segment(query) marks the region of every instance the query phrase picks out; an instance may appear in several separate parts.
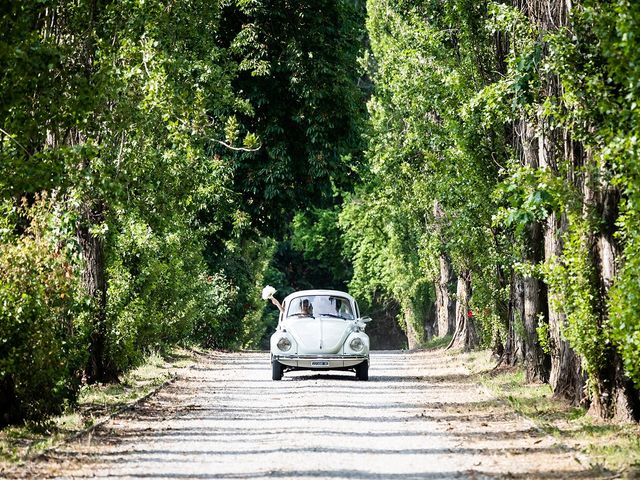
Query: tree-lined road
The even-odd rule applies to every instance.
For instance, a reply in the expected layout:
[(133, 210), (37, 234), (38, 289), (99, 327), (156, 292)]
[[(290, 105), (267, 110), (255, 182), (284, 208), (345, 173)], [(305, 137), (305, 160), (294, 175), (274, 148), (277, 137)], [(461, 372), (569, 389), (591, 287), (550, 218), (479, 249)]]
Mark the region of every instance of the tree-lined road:
[(459, 358), (436, 351), (414, 353), (396, 352), (373, 352), (369, 382), (355, 381), (352, 373), (323, 374), (300, 372), (286, 374), (282, 382), (271, 382), (269, 358), (267, 353), (218, 353), (208, 356), (160, 392), (131, 411), (121, 414), (85, 438), (61, 447), (44, 459), (16, 472), (12, 476), (42, 476), (58, 478), (187, 478), (372, 479), (521, 478), (597, 478), (577, 460), (576, 454), (536, 431), (528, 422), (511, 413), (505, 405), (495, 401), (468, 376)]

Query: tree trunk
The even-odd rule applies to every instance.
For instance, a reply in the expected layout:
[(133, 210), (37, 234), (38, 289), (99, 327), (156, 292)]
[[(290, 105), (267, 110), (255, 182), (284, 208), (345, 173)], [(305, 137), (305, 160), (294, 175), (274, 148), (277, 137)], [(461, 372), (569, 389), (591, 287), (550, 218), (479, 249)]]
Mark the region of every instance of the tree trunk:
[(547, 356), (542, 349), (538, 337), (538, 328), (541, 320), (538, 316), (541, 312), (541, 306), (545, 304), (546, 296), (544, 293), (544, 284), (538, 279), (531, 276), (524, 277), (524, 334), (525, 356), (526, 378), (526, 382), (547, 382), (549, 374), (549, 361)]
[(415, 311), (412, 305), (405, 305), (403, 309), (404, 318), (405, 324), (406, 336), (407, 334), (408, 348), (410, 350), (415, 350), (421, 347), (422, 343), (420, 333), (416, 329), (414, 325), (415, 315)]
[(436, 334), (437, 328), (436, 307), (435, 303), (431, 303), (425, 312), (424, 329), (424, 342), (431, 340)]
[[(594, 270), (595, 270), (599, 301), (596, 306), (600, 330), (606, 328), (609, 315), (607, 300), (609, 290), (617, 275), (617, 260), (620, 255), (620, 249), (614, 238), (620, 195), (619, 191), (600, 176), (598, 180), (591, 178), (588, 173), (585, 180), (585, 214), (596, 213), (599, 219), (600, 230), (591, 240)], [(640, 416), (640, 397), (637, 390), (625, 375), (622, 360), (615, 350), (615, 346), (609, 345), (605, 350), (601, 368), (597, 373), (597, 384), (591, 407), (591, 412), (601, 418), (628, 421), (637, 420)]]
[[(117, 380), (117, 373), (107, 353), (107, 323), (106, 319), (107, 293), (106, 263), (103, 240), (92, 230), (104, 222), (105, 206), (98, 196), (87, 195), (89, 188), (84, 191), (84, 203), (79, 207), (76, 234), (79, 243), (84, 264), (83, 281), (87, 294), (91, 298), (93, 318), (89, 349), (89, 357), (85, 372), (88, 382), (105, 382)], [(75, 51), (76, 55), (75, 61), (84, 68), (84, 74), (90, 82), (95, 80), (94, 59), (96, 47), (96, 38), (94, 34), (94, 27), (98, 19), (99, 7), (97, 0), (92, 0), (83, 6), (89, 8), (84, 18), (87, 22), (87, 34), (80, 38), (81, 47)], [(57, 148), (64, 145), (76, 147), (86, 144), (88, 133), (78, 128), (73, 128), (63, 133), (53, 129), (47, 129), (45, 144), (51, 148)], [(57, 37), (55, 41), (62, 43), (67, 40), (59, 36), (64, 32), (56, 26), (59, 20), (56, 10), (52, 8), (52, 18), (45, 23), (43, 37)], [(91, 171), (91, 158), (83, 157), (77, 167), (82, 171)]]
[[(455, 301), (450, 293), (456, 280), (450, 259), (445, 250), (440, 252), (439, 261), (439, 270), (438, 277), (435, 283), (436, 309), (436, 323), (437, 335), (441, 337), (454, 333), (456, 317), (455, 316)], [(447, 221), (446, 214), (439, 202), (435, 200), (433, 206), (433, 215), (435, 222), (435, 231), (442, 244), (446, 245), (446, 240), (443, 235), (442, 230), (443, 223)]]
[[(561, 293), (549, 291), (548, 309), (549, 331), (549, 345), (551, 360), (551, 365), (549, 381), (555, 397), (566, 399), (575, 405), (582, 404), (585, 400), (585, 388), (586, 378), (582, 366), (582, 361), (564, 337), (563, 330), (566, 325), (566, 315), (560, 311)], [(553, 213), (547, 218), (545, 234), (545, 258), (551, 269), (558, 263), (562, 252), (562, 234), (567, 228), (566, 216)]]
[[(523, 295), (524, 303), (523, 313), (524, 339), (524, 354), (527, 382), (547, 382), (549, 373), (549, 358), (542, 349), (538, 337), (538, 329), (540, 322), (544, 322), (547, 314), (546, 307), (546, 285), (540, 280), (533, 276), (524, 276), (523, 281)], [(535, 222), (528, 226), (528, 238), (527, 261), (534, 265), (540, 264), (542, 257), (542, 230), (539, 222)]]
[(107, 328), (106, 315), (107, 291), (106, 268), (103, 240), (92, 232), (92, 227), (100, 224), (104, 219), (104, 206), (99, 203), (95, 205), (85, 205), (82, 209), (77, 229), (77, 235), (85, 265), (83, 275), (84, 285), (93, 302), (94, 320), (93, 331), (90, 339), (89, 358), (86, 373), (89, 382), (109, 382), (117, 379), (117, 373), (109, 361), (106, 349)]
[(452, 268), (450, 260), (446, 254), (442, 253), (439, 259), (440, 266), (439, 277), (435, 287), (436, 302), (435, 303), (437, 320), (436, 324), (437, 330), (437, 335), (441, 337), (454, 333), (456, 316), (456, 304), (450, 293), (451, 284), (456, 281), (455, 275)]
[[(527, 381), (547, 381), (549, 371), (549, 359), (540, 346), (537, 330), (539, 326), (539, 322), (546, 317), (546, 285), (536, 277), (527, 275), (522, 280), (523, 293), (522, 328), (521, 342)], [(523, 165), (533, 168), (539, 168), (539, 140), (537, 130), (530, 119), (521, 119), (519, 123), (519, 132), (520, 155)], [(530, 265), (537, 265), (543, 260), (543, 245), (542, 228), (539, 222), (531, 222), (526, 229), (523, 261)]]
[[(490, 348), (492, 353), (498, 361), (502, 360), (504, 354), (506, 338), (502, 326), (508, 324), (509, 306), (509, 301), (499, 296), (495, 300), (495, 312), (500, 320), (499, 322), (491, 322), (491, 343)], [(505, 273), (503, 265), (495, 264), (495, 277), (499, 291), (505, 291), (509, 285)]]
[(471, 295), (471, 275), (469, 271), (460, 272), (457, 282), (456, 305), (456, 328), (452, 339), (447, 348), (458, 348), (467, 351), (477, 347), (479, 344), (479, 339), (476, 330), (474, 318), (469, 308), (469, 303)]
[[(576, 405), (585, 401), (585, 377), (580, 356), (573, 350), (562, 334), (566, 324), (566, 315), (561, 312), (561, 293), (549, 291), (547, 304), (549, 331), (549, 347), (551, 362), (549, 380), (555, 396), (567, 399)], [(543, 111), (538, 112), (538, 147), (538, 161), (541, 168), (546, 169), (554, 175), (559, 177), (558, 158), (564, 164), (570, 166), (566, 180), (569, 184), (573, 183), (572, 172), (573, 166), (582, 162), (581, 151), (569, 136), (569, 132), (551, 128), (547, 118)], [(533, 22), (539, 25), (542, 30), (553, 31), (568, 25), (572, 6), (569, 0), (555, 0), (547, 4), (536, 3), (526, 6), (526, 13)], [(561, 212), (551, 212), (544, 225), (544, 259), (550, 269), (561, 261), (563, 249), (562, 236), (568, 229), (566, 214)], [(548, 75), (543, 78), (546, 97), (560, 97), (562, 93), (562, 85), (557, 75)]]
[[(586, 375), (582, 368), (582, 361), (564, 337), (563, 332), (567, 322), (566, 315), (561, 311), (562, 293), (548, 290), (549, 350), (551, 361), (549, 381), (555, 397), (568, 400), (575, 405), (584, 403), (586, 398), (585, 386), (586, 382)], [(556, 157), (561, 154), (563, 162), (573, 165), (575, 161), (576, 150), (574, 142), (569, 138), (568, 132), (564, 130), (562, 140), (549, 129), (546, 121), (541, 120), (541, 126), (539, 160), (541, 168), (546, 168), (556, 176), (560, 174), (557, 165)], [(563, 249), (563, 234), (569, 229), (566, 214), (562, 213), (551, 212), (545, 223), (544, 238), (544, 255), (548, 268), (554, 269), (560, 261)], [(549, 86), (550, 90), (549, 94), (558, 94), (560, 87), (558, 78), (553, 78)], [(573, 181), (570, 175), (568, 181)]]
[(524, 362), (524, 357), (525, 349), (523, 341), (524, 327), (523, 321), (524, 317), (524, 282), (522, 276), (513, 271), (510, 288), (510, 297), (508, 311), (507, 337), (505, 343), (503, 355), (499, 363), (504, 363), (511, 366)]

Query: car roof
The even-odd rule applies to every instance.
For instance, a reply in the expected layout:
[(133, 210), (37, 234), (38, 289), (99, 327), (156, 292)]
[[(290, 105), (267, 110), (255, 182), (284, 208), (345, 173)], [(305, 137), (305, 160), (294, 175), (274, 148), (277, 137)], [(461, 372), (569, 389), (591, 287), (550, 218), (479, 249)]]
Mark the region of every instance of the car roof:
[(330, 296), (339, 296), (344, 297), (354, 302), (356, 301), (352, 296), (345, 292), (336, 290), (320, 289), (314, 289), (310, 290), (305, 290), (299, 291), (292, 293), (285, 298), (282, 302), (288, 302), (293, 299), (304, 296), (319, 296), (323, 295)]

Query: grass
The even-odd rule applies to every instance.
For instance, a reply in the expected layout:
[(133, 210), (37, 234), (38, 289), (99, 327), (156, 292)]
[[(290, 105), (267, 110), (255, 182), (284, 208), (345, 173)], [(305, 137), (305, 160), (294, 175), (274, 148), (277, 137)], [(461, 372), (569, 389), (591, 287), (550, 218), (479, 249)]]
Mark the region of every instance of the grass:
[(501, 368), (493, 370), (489, 352), (467, 354), (466, 362), (468, 367), (495, 396), (504, 400), (518, 413), (530, 419), (545, 432), (555, 437), (564, 444), (580, 451), (588, 456), (592, 468), (606, 472), (616, 472), (618, 478), (640, 478), (640, 425), (601, 421), (591, 416), (585, 408), (574, 406), (563, 400), (554, 398), (550, 385), (544, 384), (526, 384), (524, 372), (518, 368)]
[(122, 375), (118, 384), (104, 384), (86, 385), (81, 389), (77, 404), (59, 416), (51, 418), (39, 425), (29, 424), (9, 427), (0, 430), (0, 463), (17, 463), (25, 460), (30, 456), (38, 454), (69, 437), (78, 434), (122, 408), (133, 404), (174, 376), (177, 371), (195, 363), (195, 351), (177, 348), (164, 355), (157, 353), (150, 354), (141, 365)]
[(432, 350), (442, 348), (446, 348), (452, 339), (452, 335), (447, 335), (442, 337), (434, 337), (427, 341), (423, 344), (422, 348), (428, 350)]

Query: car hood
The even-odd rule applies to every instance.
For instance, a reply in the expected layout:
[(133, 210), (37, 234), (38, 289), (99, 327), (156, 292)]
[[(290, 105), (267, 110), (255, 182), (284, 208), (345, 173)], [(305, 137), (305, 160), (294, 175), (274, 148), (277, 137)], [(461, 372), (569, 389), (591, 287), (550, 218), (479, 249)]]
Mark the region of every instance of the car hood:
[(316, 318), (289, 318), (285, 323), (286, 329), (294, 338), (298, 344), (298, 354), (336, 354), (341, 352), (343, 344), (353, 327), (353, 322), (342, 319), (321, 316)]

